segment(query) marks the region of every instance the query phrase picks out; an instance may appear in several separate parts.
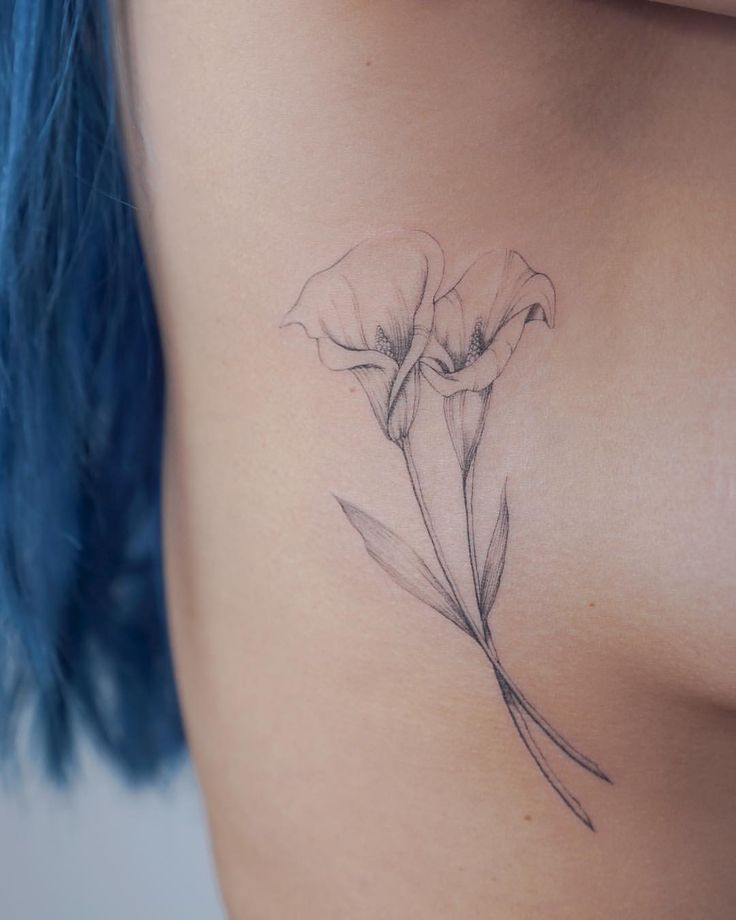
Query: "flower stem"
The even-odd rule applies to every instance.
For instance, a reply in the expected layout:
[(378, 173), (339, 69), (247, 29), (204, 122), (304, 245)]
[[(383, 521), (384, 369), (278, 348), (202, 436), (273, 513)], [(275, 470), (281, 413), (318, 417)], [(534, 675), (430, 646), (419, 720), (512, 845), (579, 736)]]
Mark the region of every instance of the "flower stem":
[(431, 542), (437, 561), (446, 581), (457, 607), (466, 621), (473, 637), (477, 639), (477, 632), (473, 624), (468, 617), (461, 599), (462, 597), (446, 559), (428, 506), (425, 500), (418, 472), (408, 436), (398, 442), (403, 454), (416, 501), (419, 507), (426, 530)]
[(591, 830), (596, 830), (589, 816), (578, 799), (569, 791), (553, 770), (539, 746), (531, 731), (530, 727), (524, 714), (513, 697), (507, 699), (504, 693), (507, 707), (517, 732), (525, 747), (544, 777), (568, 808), (575, 814), (577, 818)]
[(469, 547), (470, 561), (478, 607), (481, 613), (481, 620), (485, 637), (489, 639), (486, 621), (482, 607), (482, 588), (481, 575), (478, 563), (474, 521), (474, 497), (475, 469), (477, 453), (485, 427), (489, 402), (492, 388), (488, 387), (482, 394), (481, 411), (470, 449), (465, 456), (462, 471), (462, 483), (466, 523), (467, 539)]
[(496, 651), (492, 644), (477, 639), (492, 667), (508, 709), (510, 698), (560, 750), (581, 767), (605, 782), (613, 782), (604, 771), (593, 761), (579, 751), (558, 732), (536, 709), (516, 686), (509, 676), (499, 659)]
[[(482, 585), (478, 569), (473, 511), (473, 496), (475, 465), (475, 452), (469, 462), (467, 470), (463, 474), (463, 487), (468, 538), (473, 575), (476, 586), (476, 593), (483, 626), (483, 636), (474, 635), (493, 668), (509, 712), (520, 735), (525, 742), (529, 732), (529, 727), (524, 718), (522, 727), (519, 722), (520, 712), (525, 713), (552, 742), (577, 764), (604, 781), (611, 782), (609, 778), (598, 765), (576, 749), (550, 725), (548, 721), (538, 712), (514, 684), (501, 664), (499, 655), (494, 643), (488, 621), (488, 617), (482, 609)], [(534, 752), (529, 750), (536, 761)], [(513, 708), (510, 702), (510, 697), (513, 701)], [(520, 711), (515, 713), (517, 706)], [(545, 770), (540, 766), (546, 777)]]
[[(567, 793), (557, 779), (550, 778), (550, 770), (530, 733), (526, 717), (532, 720), (550, 740), (578, 765), (607, 782), (612, 782), (599, 766), (577, 750), (549, 724), (516, 687), (507, 674), (501, 663), (489, 630), (485, 636), (479, 629), (473, 618), (469, 616), (462, 601), (462, 596), (445, 557), (442, 546), (423, 492), (419, 474), (408, 437), (397, 442), (402, 450), (415, 498), (438, 563), (457, 608), (467, 625), (467, 631), (482, 649), (492, 667), (505, 703), (516, 729), (529, 752), (545, 776), (576, 814), (577, 810), (566, 798)], [(472, 487), (467, 494), (464, 479), (463, 488), (466, 493), (466, 524), (468, 531), (471, 560), (477, 595), (480, 589), (477, 574), (477, 561), (473, 563), (474, 535), (472, 513)], [(470, 516), (467, 515), (470, 506)]]
[(475, 470), (475, 455), (470, 460), (467, 470), (463, 472), (463, 489), (467, 536), (469, 546), (471, 566), (478, 605), (482, 614), (481, 599), (481, 582), (478, 564), (474, 525), (473, 501)]

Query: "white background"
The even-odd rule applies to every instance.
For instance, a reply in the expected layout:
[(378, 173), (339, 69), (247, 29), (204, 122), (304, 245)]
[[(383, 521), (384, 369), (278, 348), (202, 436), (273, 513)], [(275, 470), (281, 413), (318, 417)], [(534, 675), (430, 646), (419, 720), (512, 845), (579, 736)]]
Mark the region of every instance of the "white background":
[(83, 777), (71, 793), (58, 793), (36, 778), (23, 780), (20, 786), (0, 789), (0, 919), (5, 920), (224, 920), (217, 893), (200, 801), (190, 768), (185, 765), (163, 791), (130, 791), (100, 762), (87, 757)]

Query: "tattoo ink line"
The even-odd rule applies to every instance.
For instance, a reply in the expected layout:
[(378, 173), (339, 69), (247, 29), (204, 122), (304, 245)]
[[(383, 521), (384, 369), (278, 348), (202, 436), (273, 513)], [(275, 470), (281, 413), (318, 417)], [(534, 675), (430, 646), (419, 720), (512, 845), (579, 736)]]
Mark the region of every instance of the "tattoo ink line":
[[(549, 277), (532, 269), (519, 253), (511, 250), (488, 252), (478, 258), (446, 294), (438, 296), (444, 273), (444, 255), (438, 241), (421, 231), (392, 231), (360, 242), (330, 267), (311, 276), (281, 326), (299, 324), (317, 344), (320, 360), (330, 370), (351, 370), (365, 392), (383, 435), (402, 451), (410, 485), (439, 568), (437, 572), (395, 533), (358, 507), (338, 498), (342, 511), (362, 538), (368, 553), (402, 588), (451, 621), (478, 645), (489, 662), (516, 733), (545, 780), (573, 814), (590, 830), (596, 829), (585, 808), (554, 771), (538, 742), (537, 730), (576, 765), (609, 784), (612, 780), (596, 763), (572, 746), (534, 707), (506, 673), (493, 639), (490, 618), (504, 572), (510, 521), (505, 484), (501, 495), (500, 508), (481, 569), (479, 563), (475, 510), (478, 449), (487, 426), (492, 387), (517, 348), (527, 325), (534, 320), (554, 327), (555, 291)], [(434, 411), (427, 390), (441, 399), (445, 429), (457, 458), (462, 500), (463, 533), (455, 536), (467, 545), (467, 569), (472, 579), (472, 596), (466, 595), (445, 551), (409, 435), (418, 413)]]

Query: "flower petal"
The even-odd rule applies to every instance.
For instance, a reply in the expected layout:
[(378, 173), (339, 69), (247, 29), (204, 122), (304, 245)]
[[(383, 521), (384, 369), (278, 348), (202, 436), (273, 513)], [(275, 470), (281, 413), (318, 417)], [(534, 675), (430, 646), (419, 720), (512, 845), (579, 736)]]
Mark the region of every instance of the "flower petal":
[(360, 367), (367, 367), (380, 368), (393, 377), (399, 368), (395, 360), (377, 351), (352, 349), (344, 347), (325, 337), (317, 340), (318, 354), (321, 361), (330, 370), (353, 370)]
[(387, 434), (391, 440), (398, 442), (406, 437), (412, 425), (418, 409), (420, 392), (420, 381), (418, 364), (414, 363), (411, 367), (409, 373), (395, 397), (390, 397), (390, 405), (387, 422)]
[(475, 362), (452, 375), (451, 384), (452, 393), (462, 390), (480, 391), (488, 387), (494, 382), (504, 369), (520, 340), (529, 315), (535, 309), (531, 306), (526, 313), (518, 313), (499, 330), (495, 338)]
[[(494, 340), (501, 328), (522, 312), (526, 314), (526, 322), (536, 320), (544, 321), (550, 329), (554, 326), (556, 297), (554, 286), (548, 276), (532, 269), (521, 255), (514, 251), (507, 251), (504, 255), (504, 264), (498, 291), (491, 310), (486, 316), (483, 331), (486, 335), (487, 340)], [(486, 257), (482, 257), (476, 264), (480, 280), (484, 269), (491, 267), (486, 265)], [(464, 296), (471, 295), (470, 278), (468, 278), (468, 290)], [(490, 253), (488, 258), (492, 263), (494, 254)]]
[(471, 390), (460, 390), (444, 400), (444, 412), (447, 426), (455, 452), (462, 470), (467, 471), (475, 456), (483, 430), (490, 396), (490, 388), (479, 393)]
[(440, 373), (447, 374), (452, 373), (455, 367), (455, 364), (449, 352), (440, 344), (435, 335), (431, 335), (423, 354), (420, 362), (422, 365), (429, 364)]
[[(451, 373), (442, 373), (436, 362), (423, 361), (422, 369), (429, 382), (445, 397), (463, 390), (479, 391), (491, 385), (502, 371), (519, 342), (526, 322), (542, 319), (549, 326), (554, 325), (555, 293), (551, 280), (545, 275), (534, 271), (518, 253), (513, 251), (498, 251), (484, 254), (469, 268), (455, 287), (436, 303), (434, 334), (439, 345), (454, 359)], [(481, 342), (482, 350), (478, 359), (470, 360), (472, 350)]]
[(383, 431), (393, 440), (399, 440), (406, 435), (415, 415), (418, 396), (418, 362), (429, 339), (434, 317), (434, 301), (444, 267), (442, 248), (430, 235), (415, 230), (386, 233), (360, 243), (329, 268), (310, 277), (295, 304), (281, 325), (300, 324), (309, 336), (317, 340), (320, 359), (330, 369), (353, 371), (364, 389)]
[(408, 376), (414, 371), (423, 353), (430, 336), (430, 330), (423, 327), (417, 327), (412, 338), (411, 344), (408, 352), (399, 368), (390, 393), (388, 411), (390, 416), (395, 404), (403, 389)]
[(477, 316), (477, 303), (469, 300), (467, 304), (459, 295), (458, 290), (454, 288), (436, 301), (433, 339), (437, 342), (433, 347), (438, 347), (450, 356), (452, 368), (463, 366), (469, 349), (472, 333)]
[(341, 346), (328, 339), (318, 339), (317, 346), (320, 359), (325, 366), (332, 370), (351, 370), (364, 390), (378, 422), (384, 432), (388, 436), (387, 408), (392, 387), (398, 369), (395, 360), (379, 352), (348, 349)]
[(442, 277), (444, 258), (439, 244), (428, 234), (418, 231), (397, 231), (382, 234), (359, 243), (332, 266), (312, 276), (306, 283), (295, 305), (285, 318), (282, 325), (300, 323), (311, 338), (328, 339), (349, 350), (376, 350), (377, 336), (385, 339), (399, 365), (411, 349), (415, 327), (429, 331), (432, 324), (434, 298)]
[(436, 337), (443, 347), (460, 362), (467, 355), (473, 333), (479, 321), (484, 343), (492, 340), (499, 328), (517, 313), (533, 304), (538, 307), (534, 319), (543, 319), (550, 327), (554, 325), (555, 293), (553, 285), (547, 276), (533, 270), (519, 253), (511, 250), (499, 250), (485, 253), (471, 265), (452, 290), (437, 301), (434, 332)]
[(446, 372), (442, 369), (442, 365), (434, 359), (423, 359), (420, 366), (423, 374), (425, 378), (440, 395), (447, 397), (451, 396), (464, 388), (462, 381), (458, 381), (457, 374)]
[(395, 373), (395, 364), (393, 363), (393, 369), (387, 372), (385, 368), (365, 365), (352, 368), (353, 373), (365, 392), (378, 423), (386, 436), (390, 438), (388, 419), (386, 409)]

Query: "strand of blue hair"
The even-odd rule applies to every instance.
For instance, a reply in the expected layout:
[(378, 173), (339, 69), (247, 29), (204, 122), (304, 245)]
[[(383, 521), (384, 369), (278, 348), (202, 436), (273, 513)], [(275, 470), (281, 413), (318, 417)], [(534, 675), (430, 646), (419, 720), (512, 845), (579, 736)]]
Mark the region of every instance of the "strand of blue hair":
[(0, 565), (0, 753), (6, 763), (15, 762), (24, 724), (50, 776), (61, 782), (73, 776), (82, 739), (86, 736), (133, 781), (157, 777), (177, 761), (184, 744), (167, 637), (162, 576), (160, 488), (164, 378), (158, 328), (126, 177), (116, 94), (112, 31), (107, 4), (102, 0), (10, 0), (0, 6)]

